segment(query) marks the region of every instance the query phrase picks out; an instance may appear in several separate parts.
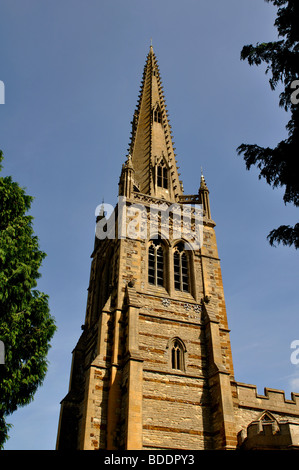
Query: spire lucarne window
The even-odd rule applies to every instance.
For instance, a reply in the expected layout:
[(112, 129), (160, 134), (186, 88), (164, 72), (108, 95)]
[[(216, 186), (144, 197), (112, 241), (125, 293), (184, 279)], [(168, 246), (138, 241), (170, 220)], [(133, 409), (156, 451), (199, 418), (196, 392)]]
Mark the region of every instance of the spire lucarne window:
[(154, 111), (154, 121), (158, 123), (162, 123), (162, 114), (158, 106)]
[(168, 188), (168, 171), (163, 161), (157, 166), (157, 186), (166, 189)]

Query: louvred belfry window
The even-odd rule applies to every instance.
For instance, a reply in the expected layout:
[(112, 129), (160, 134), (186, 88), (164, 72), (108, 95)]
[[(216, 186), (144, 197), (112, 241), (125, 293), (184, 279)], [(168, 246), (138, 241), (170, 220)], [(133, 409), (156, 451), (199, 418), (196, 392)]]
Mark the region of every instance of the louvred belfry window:
[(174, 283), (175, 289), (184, 292), (189, 292), (189, 281), (188, 264), (188, 260), (187, 256), (185, 252), (183, 243), (179, 243), (175, 248), (173, 257), (174, 265)]
[(148, 283), (158, 286), (164, 286), (164, 252), (162, 244), (159, 240), (151, 240), (148, 253)]

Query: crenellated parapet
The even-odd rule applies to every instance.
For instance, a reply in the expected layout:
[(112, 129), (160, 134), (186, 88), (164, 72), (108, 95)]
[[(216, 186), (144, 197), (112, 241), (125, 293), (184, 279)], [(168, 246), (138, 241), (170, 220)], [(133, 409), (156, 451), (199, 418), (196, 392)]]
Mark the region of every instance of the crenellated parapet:
[(238, 406), (258, 410), (267, 410), (281, 414), (292, 416), (299, 416), (299, 394), (293, 393), (291, 395), (291, 399), (286, 399), (284, 391), (270, 388), (264, 388), (264, 395), (259, 394), (255, 385), (240, 383), (236, 383), (236, 387)]

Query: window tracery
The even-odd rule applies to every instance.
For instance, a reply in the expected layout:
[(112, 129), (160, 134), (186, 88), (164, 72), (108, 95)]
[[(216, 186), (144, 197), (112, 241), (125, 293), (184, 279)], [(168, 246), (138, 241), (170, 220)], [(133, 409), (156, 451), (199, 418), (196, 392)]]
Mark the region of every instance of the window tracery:
[(181, 242), (175, 246), (173, 257), (174, 269), (174, 285), (175, 289), (184, 292), (189, 292), (189, 279), (188, 258), (184, 248), (183, 242)]
[(148, 282), (153, 285), (160, 286), (164, 286), (164, 249), (160, 239), (155, 240), (151, 240), (148, 252)]
[(184, 371), (185, 369), (185, 352), (186, 350), (184, 346), (182, 341), (178, 338), (173, 338), (170, 343), (170, 363), (171, 369), (176, 370)]

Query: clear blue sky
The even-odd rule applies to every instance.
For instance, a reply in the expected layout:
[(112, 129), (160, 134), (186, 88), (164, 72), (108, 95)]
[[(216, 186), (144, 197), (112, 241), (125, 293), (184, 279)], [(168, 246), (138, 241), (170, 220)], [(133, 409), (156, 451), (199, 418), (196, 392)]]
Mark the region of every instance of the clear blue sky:
[(50, 364), (46, 379), (32, 403), (11, 416), (13, 427), (6, 449), (55, 449), (60, 403), (68, 389), (72, 350), (78, 339), (84, 322), (91, 254), (94, 240), (95, 208), (103, 199), (112, 205), (116, 202), (121, 166), (126, 157), (130, 133), (130, 124), (136, 104), (144, 65), (151, 38), (160, 68), (185, 194), (197, 193), (202, 166), (210, 192), (212, 216), (215, 221), (231, 337), (236, 380), (257, 385), (260, 394), (265, 387), (284, 389), (288, 399), (291, 391), (299, 392), (299, 369), (290, 360), (292, 340), (299, 339), (298, 316), (298, 253), (292, 248), (271, 248), (265, 238), (270, 230), (282, 224), (293, 224), (298, 221), (298, 211), (282, 203), (282, 190), (272, 190), (263, 180), (259, 181), (256, 169), (247, 173), (242, 157), (237, 156), (236, 149), (242, 142), (271, 147), (286, 136), (287, 114), (278, 107), (278, 92), (271, 91), (263, 67), (249, 67), (248, 63), (240, 61), (240, 52), (244, 44), (276, 40), (276, 30), (273, 25), (277, 9), (261, 0), (126, 0), (50, 0), (2, 0), (0, 7), (0, 78), (5, 84), (5, 104), (0, 106), (0, 147), (5, 154), (3, 175), (10, 175), (35, 198), (31, 212), (34, 217), (34, 230), (46, 255), (38, 288), (50, 296), (50, 307), (58, 327), (48, 358)]

